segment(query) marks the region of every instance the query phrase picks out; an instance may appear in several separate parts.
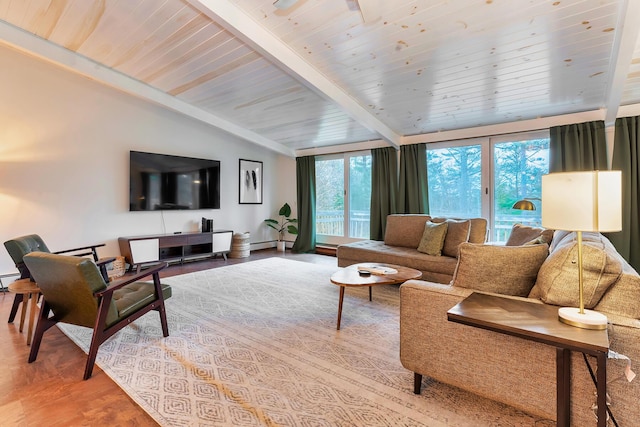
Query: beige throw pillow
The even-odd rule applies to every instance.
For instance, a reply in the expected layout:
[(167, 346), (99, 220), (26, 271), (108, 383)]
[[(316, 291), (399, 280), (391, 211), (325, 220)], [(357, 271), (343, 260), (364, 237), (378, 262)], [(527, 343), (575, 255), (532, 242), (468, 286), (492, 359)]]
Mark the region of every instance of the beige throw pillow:
[(505, 295), (520, 296), (526, 297), (536, 282), (538, 271), (548, 255), (548, 245), (508, 246), (502, 246), (462, 243), (460, 247), (457, 265), (453, 280), (453, 286), (468, 288), (480, 291), (497, 293)]
[(535, 243), (543, 243), (550, 244), (553, 237), (553, 230), (549, 230), (543, 228), (526, 226), (521, 224), (514, 224), (511, 232), (505, 246), (518, 246)]
[[(546, 303), (554, 305), (575, 307), (579, 305), (579, 290), (577, 244), (574, 233), (563, 238), (556, 246), (540, 269), (536, 283), (529, 296), (540, 299)], [(590, 309), (596, 306), (609, 287), (617, 281), (622, 271), (622, 264), (620, 260), (605, 251), (606, 247), (604, 237), (597, 233), (583, 233), (583, 265), (584, 307)]]
[(417, 249), (420, 252), (430, 255), (439, 256), (441, 255), (443, 246), (447, 232), (448, 226), (447, 222), (437, 224), (430, 221), (426, 221), (423, 234)]

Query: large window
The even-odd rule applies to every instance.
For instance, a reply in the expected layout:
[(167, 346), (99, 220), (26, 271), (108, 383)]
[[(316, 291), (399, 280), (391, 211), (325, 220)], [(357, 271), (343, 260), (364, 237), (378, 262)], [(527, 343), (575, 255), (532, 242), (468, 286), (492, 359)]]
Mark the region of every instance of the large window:
[[(541, 177), (549, 171), (548, 153), (549, 141), (547, 132), (446, 143), (428, 144), (427, 149), (427, 163), (429, 190), (429, 206), (431, 215), (457, 218), (484, 217), (488, 219), (490, 231), (489, 239), (493, 241), (505, 241), (514, 223), (522, 223), (526, 225), (540, 225), (541, 212), (540, 207)], [(533, 202), (537, 209), (533, 211), (524, 211), (511, 209), (514, 203), (525, 198)]]
[(456, 147), (429, 149), (427, 153), (429, 204), (430, 212), (439, 216), (454, 218), (482, 217), (482, 176), (481, 145), (469, 145)]
[[(541, 190), (541, 176), (549, 172), (549, 139), (535, 139), (530, 140), (497, 143), (493, 145), (493, 233), (492, 238), (496, 241), (506, 241), (514, 223), (521, 223), (526, 225), (541, 226), (541, 208), (540, 204)], [(517, 200), (529, 199), (536, 208), (536, 211), (511, 209), (513, 205)]]
[(319, 243), (328, 243), (339, 244), (355, 239), (368, 239), (370, 226), (371, 164), (371, 155), (367, 152), (360, 152), (316, 157), (316, 235)]

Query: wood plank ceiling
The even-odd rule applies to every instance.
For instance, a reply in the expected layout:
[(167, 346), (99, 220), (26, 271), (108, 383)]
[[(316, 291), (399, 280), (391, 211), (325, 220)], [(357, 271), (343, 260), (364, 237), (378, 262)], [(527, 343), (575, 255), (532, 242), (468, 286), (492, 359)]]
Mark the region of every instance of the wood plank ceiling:
[(448, 0), (408, 0), (378, 1), (379, 13), (364, 24), (361, 13), (348, 7), (354, 0), (300, 0), (287, 10), (278, 10), (270, 0), (0, 0), (0, 41), (122, 89), (210, 123), (246, 139), (293, 156), (296, 150), (383, 139), (398, 147), (411, 136), (597, 110), (607, 111), (615, 117), (620, 105), (640, 104), (640, 44), (638, 40), (639, 17), (638, 0)]

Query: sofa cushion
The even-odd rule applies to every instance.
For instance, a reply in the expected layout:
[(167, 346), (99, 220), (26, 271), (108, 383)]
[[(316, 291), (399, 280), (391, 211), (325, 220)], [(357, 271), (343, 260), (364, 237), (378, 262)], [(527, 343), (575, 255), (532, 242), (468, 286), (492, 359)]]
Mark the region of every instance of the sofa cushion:
[[(579, 303), (579, 284), (577, 239), (575, 232), (562, 236), (561, 241), (557, 242), (549, 256), (540, 269), (536, 283), (529, 296), (540, 299), (546, 303), (555, 305), (577, 307)], [(583, 233), (583, 283), (584, 307), (590, 309), (595, 307), (610, 286), (616, 282), (622, 273), (622, 264), (613, 246), (605, 237), (598, 233)]]
[(441, 275), (447, 275), (451, 278), (455, 270), (457, 261), (455, 258), (443, 256), (433, 256), (418, 252), (415, 248), (408, 248), (397, 246), (389, 246), (380, 241), (366, 240), (340, 245), (338, 245), (337, 254), (340, 266), (348, 265), (344, 261), (353, 263), (364, 262), (386, 263), (404, 266), (426, 272), (431, 272)]
[(487, 236), (487, 227), (488, 221), (484, 218), (473, 218), (469, 219), (459, 218), (452, 218), (436, 217), (431, 220), (436, 223), (443, 222), (449, 220), (468, 220), (470, 223), (470, 227), (468, 239), (467, 241), (471, 243), (485, 243)]
[(551, 244), (554, 232), (553, 230), (536, 227), (527, 226), (522, 224), (514, 224), (505, 246), (520, 246), (531, 242)]
[(459, 250), (458, 263), (454, 275), (453, 286), (468, 288), (486, 292), (492, 292), (506, 295), (519, 296), (527, 296), (535, 283), (538, 271), (548, 255), (548, 244), (521, 246), (500, 246), (466, 243), (462, 243)]
[[(468, 220), (455, 220), (447, 219), (448, 227), (442, 251), (443, 256), (458, 257), (458, 248), (461, 243), (468, 242), (471, 222)], [(437, 222), (435, 218), (433, 222)]]
[(443, 246), (447, 232), (448, 226), (448, 222), (438, 223), (434, 223), (428, 220), (425, 224), (422, 238), (417, 249), (420, 252), (436, 256), (441, 256)]
[(384, 242), (386, 245), (406, 247), (417, 249), (423, 234), (426, 221), (431, 217), (427, 215), (393, 214), (387, 216)]

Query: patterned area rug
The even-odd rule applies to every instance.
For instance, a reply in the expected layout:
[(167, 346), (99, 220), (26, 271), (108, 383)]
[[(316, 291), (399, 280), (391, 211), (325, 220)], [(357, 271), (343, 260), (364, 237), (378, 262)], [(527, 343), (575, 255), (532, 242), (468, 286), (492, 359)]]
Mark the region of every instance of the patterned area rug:
[[(102, 345), (98, 354), (98, 365), (162, 426), (548, 426), (555, 424), (434, 381), (423, 384), (423, 395), (413, 395), (413, 374), (402, 367), (399, 360), (399, 286), (381, 286), (373, 288), (373, 301), (369, 303), (367, 289), (346, 289), (341, 330), (335, 331), (339, 288), (328, 281), (335, 268), (277, 258), (272, 258), (163, 279), (173, 287), (173, 297), (166, 302), (171, 336), (163, 340), (157, 313), (149, 313)], [(90, 338), (89, 329), (60, 324), (61, 329), (86, 352)]]

